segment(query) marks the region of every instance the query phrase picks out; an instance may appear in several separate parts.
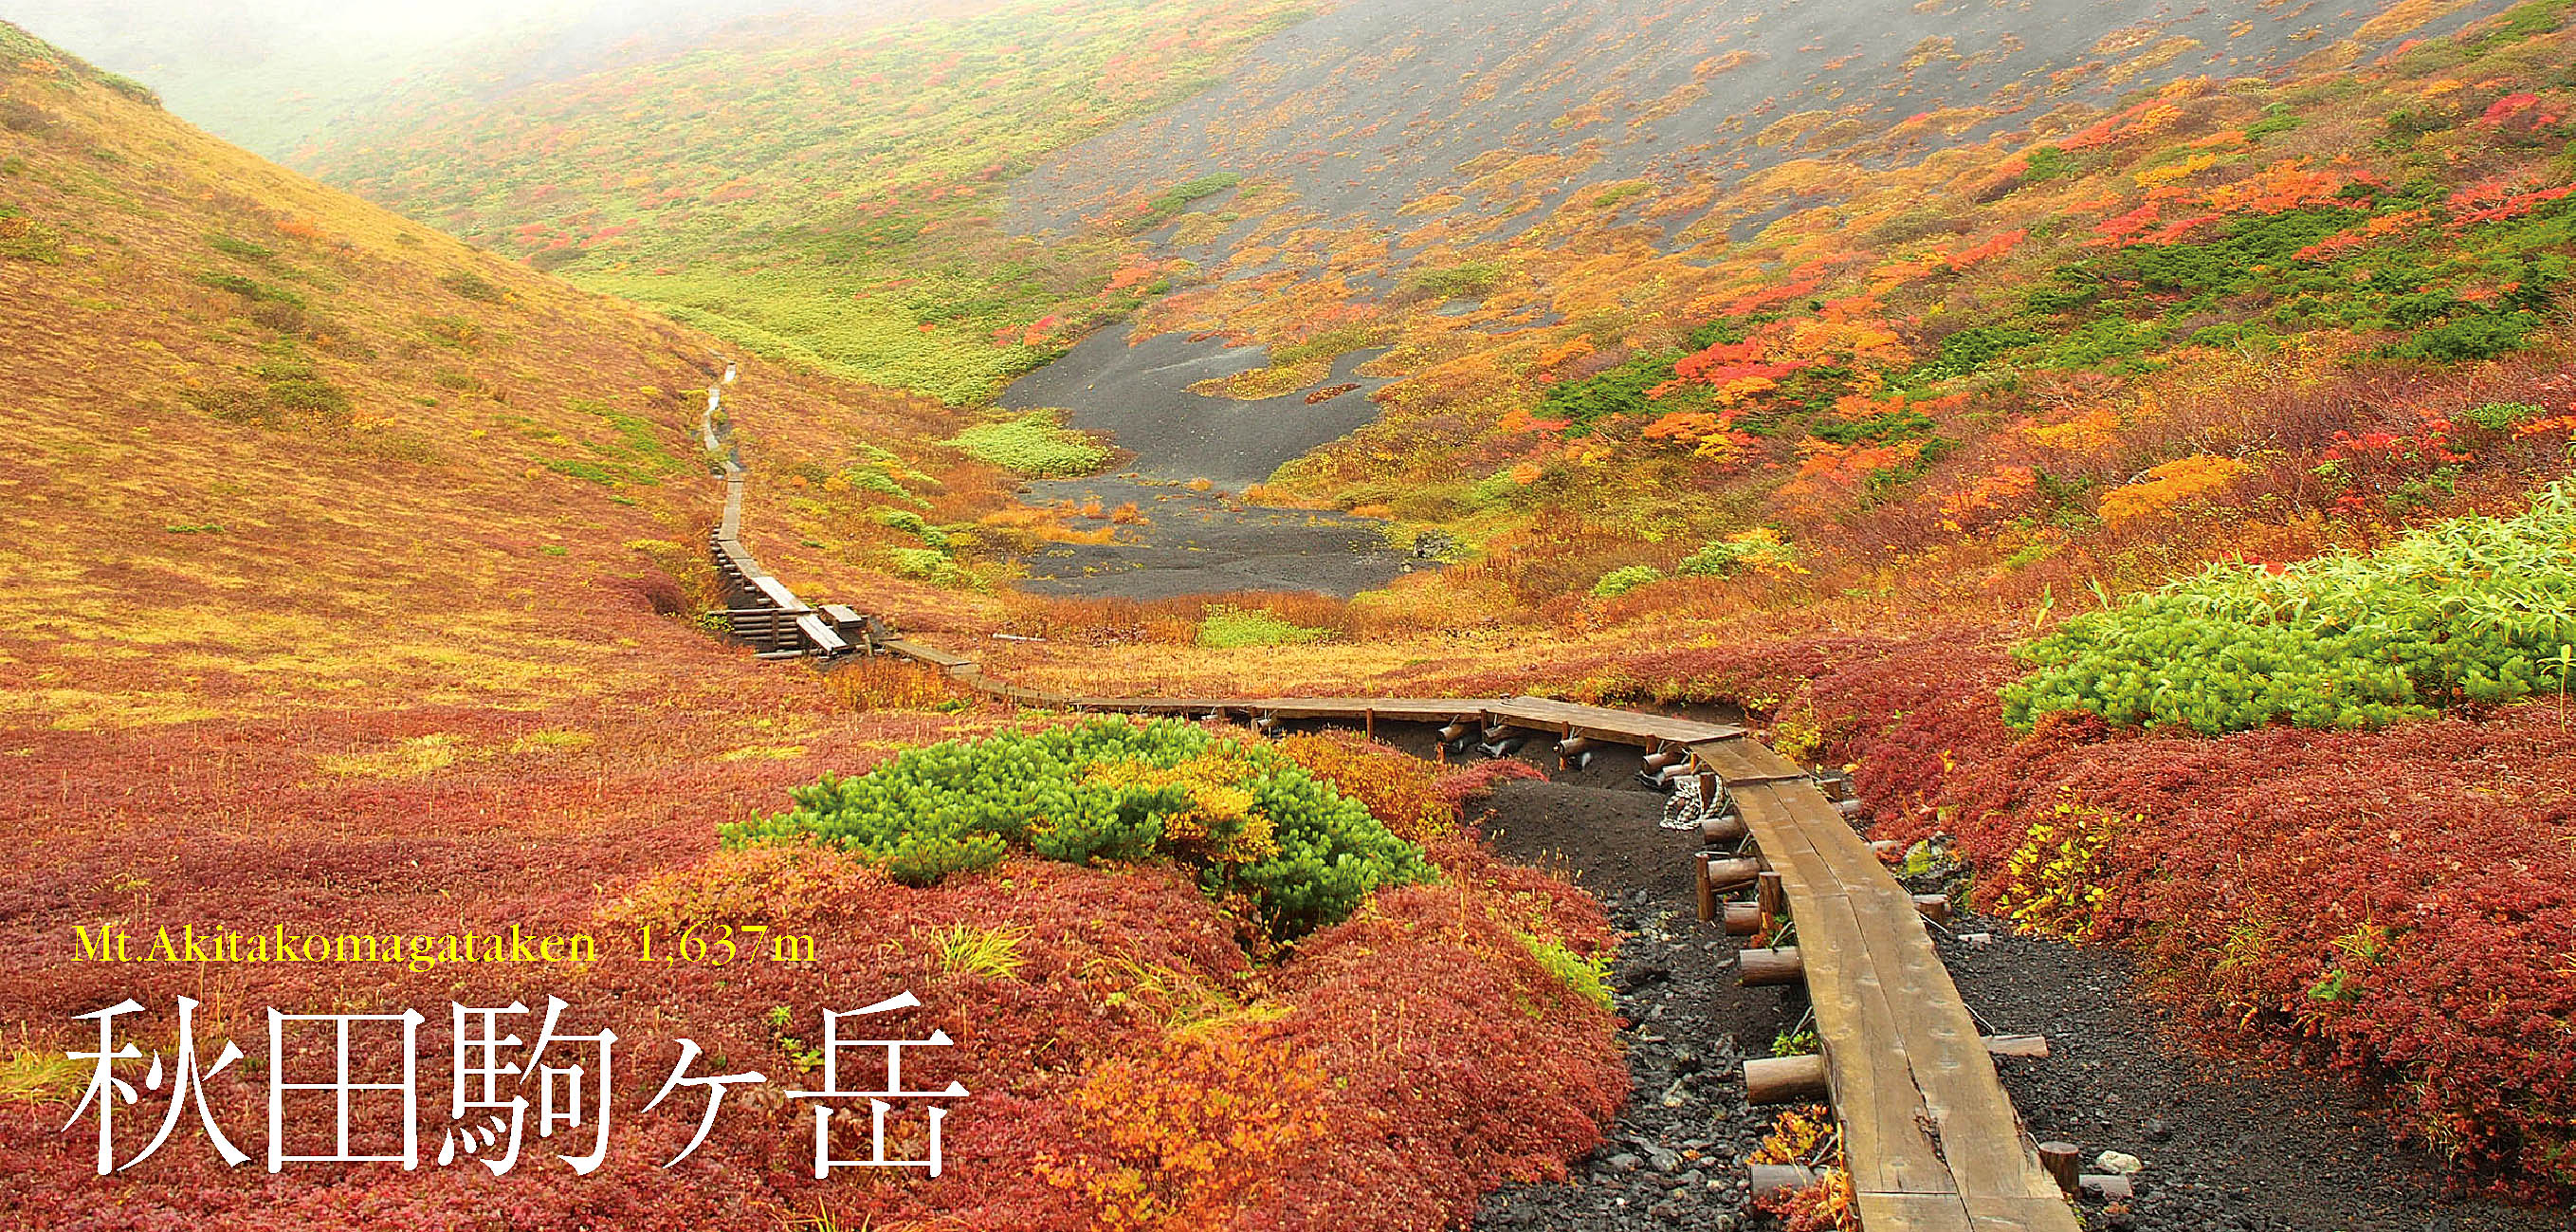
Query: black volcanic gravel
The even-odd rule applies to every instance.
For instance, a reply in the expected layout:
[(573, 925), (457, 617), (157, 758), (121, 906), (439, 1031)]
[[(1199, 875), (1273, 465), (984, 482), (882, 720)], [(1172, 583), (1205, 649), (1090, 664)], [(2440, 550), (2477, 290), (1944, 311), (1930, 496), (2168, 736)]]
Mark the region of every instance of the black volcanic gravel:
[[(2363, 1091), (2329, 1078), (2210, 1053), (2189, 1044), (2169, 1011), (2137, 999), (2123, 954), (2017, 935), (1992, 921), (1966, 915), (1934, 936), (1966, 1000), (1992, 1033), (2046, 1035), (2051, 1057), (2001, 1062), (2004, 1083), (2033, 1135), (2080, 1144), (2089, 1173), (2097, 1153), (2113, 1149), (2142, 1159), (2133, 1199), (2114, 1205), (2089, 1196), (2080, 1207), (2087, 1228), (2137, 1232), (2531, 1232), (2576, 1229), (2576, 1212), (2509, 1205), (2477, 1191), (2438, 1159), (2398, 1143)], [(1619, 784), (1634, 769), (1632, 758), (1552, 782), (1508, 782), (1488, 800), (1483, 830), (1504, 855), (1569, 875), (1601, 898), (1623, 936), (1614, 983), (1635, 1090), (1604, 1143), (1565, 1184), (1509, 1185), (1489, 1196), (1472, 1225), (1478, 1229), (1749, 1232), (1778, 1225), (1748, 1210), (1743, 1159), (1771, 1120), (1743, 1103), (1739, 1066), (1805, 1013), (1802, 992), (1739, 988), (1734, 981), (1735, 940), (1695, 920), (1689, 871), (1696, 836), (1657, 829), (1661, 797)]]

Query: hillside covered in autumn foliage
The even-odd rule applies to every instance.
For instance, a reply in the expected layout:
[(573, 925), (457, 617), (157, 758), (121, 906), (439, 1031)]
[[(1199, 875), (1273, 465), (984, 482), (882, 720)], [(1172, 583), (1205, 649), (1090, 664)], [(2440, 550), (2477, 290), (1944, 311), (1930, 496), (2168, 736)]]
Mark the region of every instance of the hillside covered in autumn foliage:
[[(215, 143), (155, 109), (147, 89), (1, 27), (0, 281), (23, 377), (6, 649), (21, 811), (45, 838), (15, 907), (57, 934), (74, 919), (261, 899), (317, 919), (355, 902), (427, 920), (467, 890), (522, 917), (684, 927), (747, 911), (839, 931), (881, 966), (656, 989), (653, 974), (602, 969), (599, 992), (791, 1065), (805, 1040), (759, 1025), (788, 997), (905, 977), (972, 1055), (959, 1140), (1025, 1167), (959, 1187), (892, 1186), (870, 1210), (932, 1226), (1449, 1227), (1497, 1182), (1563, 1176), (1626, 1097), (1599, 980), (1616, 942), (1593, 898), (1497, 858), (1457, 824), (1487, 780), (1347, 740), (1246, 746), (1052, 726), (900, 665), (760, 666), (690, 624), (719, 598), (698, 548), (715, 507), (694, 433), (708, 383), (740, 362), (724, 424), (752, 470), (748, 531), (782, 579), (1066, 695), (1554, 696), (1603, 704), (1739, 708), (1783, 754), (1852, 773), (1869, 835), (1971, 870), (1970, 903), (2030, 934), (2120, 950), (2201, 1042), (2339, 1076), (2461, 1184), (2546, 1204), (2576, 1190), (2576, 370), (2576, 5), (2566, 0), (2256, 0), (2207, 6), (1506, 0), (1480, 5), (1003, 1), (867, 13), (792, 10), (553, 69), (421, 77), (291, 159), (347, 196)], [(1404, 560), (1363, 592), (1043, 597), (1013, 584), (1040, 546), (1141, 544), (1182, 533), (1163, 496), (1370, 529)], [(642, 1227), (752, 1220), (810, 1201), (780, 1115), (721, 1143), (753, 1189), (634, 1183), (600, 1208)], [(22, 962), (7, 1000), (56, 1014), (108, 989)], [(21, 1202), (86, 1201), (62, 1160), (27, 1155)], [(1236, 440), (1257, 483), (1166, 461)], [(1023, 484), (1094, 481), (1144, 495), (1022, 501)], [(322, 1222), (372, 1196), (320, 1183), (292, 1191)], [(281, 862), (313, 824), (338, 827), (333, 858)], [(514, 1190), (557, 1219), (597, 1190)], [(167, 846), (168, 871), (91, 875)], [(959, 788), (974, 757), (1008, 766), (998, 784)], [(137, 1187), (133, 1210), (184, 1210), (189, 1200)]]
[[(1625, 1095), (1598, 976), (1609, 939), (1598, 905), (1556, 879), (1499, 861), (1458, 822), (1492, 769), (1449, 772), (1357, 740), (1248, 748), (1201, 731), (1091, 729), (1057, 780), (1110, 781), (1127, 837), (1094, 848), (998, 839), (929, 876), (806, 844), (723, 843), (820, 779), (1062, 738), (1061, 720), (969, 703), (934, 674), (859, 666), (831, 677), (757, 660), (702, 619), (724, 600), (702, 546), (723, 500), (701, 440), (709, 386), (725, 381), (720, 427), (749, 443), (754, 538), (781, 580), (882, 610), (954, 611), (951, 595), (889, 572), (882, 543), (919, 541), (861, 505), (892, 491), (917, 521), (994, 507), (999, 470), (944, 442), (970, 421), (936, 400), (759, 360), (721, 340), (503, 260), (250, 156), (167, 115), (147, 88), (0, 23), (0, 326), (11, 368), (0, 801), (22, 849), (1, 894), (0, 1221), (14, 1227), (450, 1227), (506, 1209), (521, 1227), (768, 1228), (789, 1211), (988, 1226), (1425, 1226), (1506, 1179), (1561, 1176)], [(564, 1030), (617, 1035), (615, 1066), (600, 1043), (590, 1112), (609, 1153), (584, 1177), (548, 1142), (502, 1170), (423, 1086), (420, 1140), (370, 1105), (338, 1151), (398, 1162), (261, 1169), (230, 1149), (315, 1150), (260, 1135), (272, 1075), (330, 1073), (329, 1032), (291, 1038), (266, 1012), (425, 1014), (414, 1052), (366, 1034), (339, 1061), (381, 1071), (467, 1047), (446, 1005), (540, 1005), (568, 1003)], [(904, 993), (920, 999), (899, 1029), (954, 1040), (954, 1055), (910, 1066), (973, 1092), (945, 1127), (969, 1184), (821, 1185), (798, 1089), (816, 1083), (823, 1017)], [(81, 1015), (133, 999), (119, 1032), (163, 1051), (191, 1032), (193, 1104), (138, 1058), (86, 1106)], [(308, 937), (302, 962), (144, 958), (156, 936), (267, 938)], [(703, 1098), (646, 1107), (663, 1077), (692, 1064), (754, 1075), (695, 1147)], [(497, 936), (595, 937), (578, 962), (512, 965)], [(756, 922), (812, 947), (711, 959), (708, 937)], [(314, 946), (355, 935), (417, 939), (406, 958), (316, 961)], [(1248, 866), (1239, 882), (1194, 880), (1191, 859)], [(155, 1137), (162, 1106), (215, 1127)], [(109, 929), (137, 937), (132, 963), (98, 956)], [(1187, 826), (1226, 827), (1230, 845), (1190, 846)], [(1313, 861), (1364, 852), (1366, 873)]]

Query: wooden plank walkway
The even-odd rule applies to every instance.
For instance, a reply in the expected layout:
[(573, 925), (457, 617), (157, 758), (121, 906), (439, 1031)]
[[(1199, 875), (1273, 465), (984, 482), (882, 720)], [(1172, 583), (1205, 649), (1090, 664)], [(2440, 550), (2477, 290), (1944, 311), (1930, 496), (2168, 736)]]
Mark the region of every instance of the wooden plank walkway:
[(1873, 1229), (1956, 1229), (2072, 1232), (2077, 1222), (2024, 1135), (1975, 1023), (1932, 945), (1910, 896), (1819, 790), (1784, 759), (1754, 741), (1693, 745), (1692, 753), (1724, 779), (1757, 846), (1786, 890), (1864, 1228)]
[[(710, 557), (735, 604), (727, 610), (730, 632), (768, 656), (839, 658), (855, 649), (828, 615), (811, 608), (764, 569), (739, 539), (747, 474), (719, 435), (714, 417), (721, 404), (721, 381), (711, 381), (700, 435), (727, 487), (720, 521), (710, 535)], [(733, 369), (728, 363), (723, 380), (731, 380)]]
[(1913, 899), (1803, 770), (1736, 727), (1540, 698), (1233, 697), (1205, 698), (1071, 696), (1006, 684), (985, 676), (975, 660), (903, 638), (874, 641), (872, 648), (936, 666), (968, 686), (1021, 705), (1089, 711), (1338, 721), (1372, 726), (1377, 721), (1503, 726), (1657, 749), (1685, 748), (1696, 770), (1716, 774), (1732, 794), (1762, 858), (1783, 880), (1863, 1227), (1870, 1232), (2078, 1232), (2077, 1218), (2039, 1162), (2002, 1087), (1979, 1029), (1931, 944)]
[(1208, 698), (1071, 696), (989, 678), (974, 659), (886, 633), (880, 623), (839, 604), (811, 609), (763, 569), (740, 541), (744, 472), (714, 428), (721, 393), (711, 384), (703, 436), (727, 485), (724, 513), (710, 535), (710, 557), (734, 594), (752, 606), (730, 611), (737, 632), (774, 657), (888, 653), (936, 667), (968, 688), (1024, 707), (1353, 723), (1373, 733), (1378, 721), (1503, 728), (1639, 746), (1653, 753), (1688, 757), (1688, 769), (1723, 781), (1765, 866), (1780, 879), (1821, 1042), (1827, 1091), (1839, 1121), (1861, 1223), (1866, 1232), (2079, 1232), (2075, 1213), (2041, 1167), (1996, 1074), (1986, 1043), (1930, 941), (1912, 898), (1802, 769), (1734, 726), (1537, 698), (1236, 697)]

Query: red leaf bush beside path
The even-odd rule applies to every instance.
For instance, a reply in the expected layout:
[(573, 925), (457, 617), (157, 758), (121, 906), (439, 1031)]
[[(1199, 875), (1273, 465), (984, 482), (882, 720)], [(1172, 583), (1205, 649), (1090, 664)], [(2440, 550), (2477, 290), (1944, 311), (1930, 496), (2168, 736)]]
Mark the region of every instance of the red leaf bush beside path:
[(2407, 1133), (2458, 1162), (2523, 1187), (2576, 1185), (2576, 710), (2563, 716), (2556, 699), (2361, 732), (2318, 733), (2275, 727), (2218, 738), (2116, 733), (2091, 716), (2052, 715), (2025, 739), (2002, 725), (1995, 690), (2020, 672), (2005, 651), (2009, 631), (1949, 629), (1911, 636), (1823, 636), (1785, 645), (1672, 652), (1652, 666), (1674, 672), (1666, 691), (1721, 696), (1725, 687), (1772, 690), (1763, 663), (1811, 673), (1803, 686), (1771, 692), (1780, 724), (1812, 723), (1827, 759), (1849, 759), (1882, 838), (1949, 833), (1975, 867), (1978, 904), (2048, 932), (2128, 947), (2140, 957), (2143, 984), (2220, 1034), (2383, 1086)]

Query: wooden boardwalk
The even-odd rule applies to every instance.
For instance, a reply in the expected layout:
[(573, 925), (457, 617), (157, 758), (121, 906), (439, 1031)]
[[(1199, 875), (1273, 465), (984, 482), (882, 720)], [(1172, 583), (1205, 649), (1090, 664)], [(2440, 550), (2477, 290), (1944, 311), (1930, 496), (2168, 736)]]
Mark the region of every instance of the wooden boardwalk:
[(1980, 1031), (1938, 956), (1910, 895), (1803, 771), (1755, 741), (1695, 743), (1690, 752), (1725, 782), (1769, 870), (1778, 873), (1785, 890), (1864, 1228), (1873, 1229), (2073, 1230), (2077, 1225), (2055, 1182), (2043, 1171), (1997, 1076)]
[(1797, 945), (1770, 951), (1802, 970), (1821, 1044), (1823, 1090), (1839, 1120), (1861, 1223), (1866, 1232), (2079, 1232), (2075, 1213), (2043, 1168), (1997, 1076), (1987, 1044), (1934, 949), (1916, 903), (1806, 772), (1736, 727), (1541, 698), (1234, 697), (1214, 698), (1076, 696), (1030, 688), (987, 676), (973, 659), (887, 633), (880, 623), (843, 606), (809, 607), (762, 569), (740, 541), (744, 472), (715, 430), (719, 383), (711, 383), (704, 439), (727, 483), (723, 518), (710, 534), (710, 554), (732, 593), (731, 627), (771, 658), (887, 653), (936, 667), (968, 688), (1021, 706), (1064, 710), (1246, 718), (1262, 729), (1294, 720), (1351, 724), (1373, 734), (1381, 722), (1500, 729), (1640, 747), (1657, 763), (1724, 783), (1748, 834), (1744, 856), (1775, 880)]
[(905, 639), (884, 637), (867, 648), (936, 666), (970, 688), (1016, 704), (1050, 709), (1348, 723), (1373, 731), (1378, 722), (1505, 727), (1685, 755), (1685, 771), (1715, 775), (1736, 802), (1760, 862), (1781, 879), (1822, 1046), (1828, 1095), (1841, 1125), (1862, 1225), (1869, 1232), (2076, 1232), (2080, 1224), (2024, 1134), (1979, 1029), (1932, 945), (1914, 901), (1805, 771), (1733, 726), (1536, 698), (1233, 697), (1203, 698), (1073, 696), (1012, 685), (986, 676), (972, 659)]
[(714, 421), (721, 404), (722, 381), (731, 379), (733, 370), (728, 364), (723, 378), (709, 382), (707, 410), (701, 425), (701, 438), (727, 488), (719, 524), (709, 534), (710, 557), (728, 597), (725, 613), (730, 633), (757, 648), (764, 657), (792, 658), (810, 656), (833, 658), (851, 653), (853, 647), (826, 612), (810, 607), (766, 571), (741, 542), (742, 504), (747, 475)]

